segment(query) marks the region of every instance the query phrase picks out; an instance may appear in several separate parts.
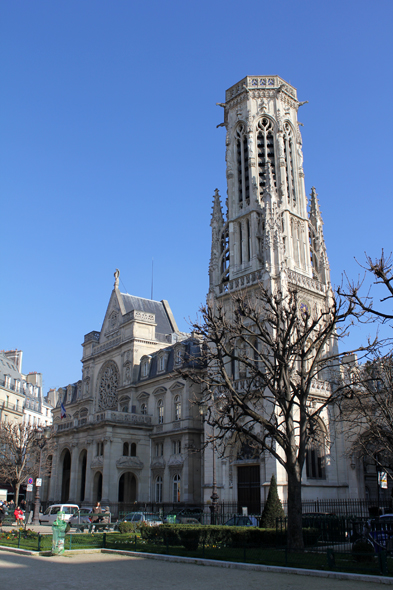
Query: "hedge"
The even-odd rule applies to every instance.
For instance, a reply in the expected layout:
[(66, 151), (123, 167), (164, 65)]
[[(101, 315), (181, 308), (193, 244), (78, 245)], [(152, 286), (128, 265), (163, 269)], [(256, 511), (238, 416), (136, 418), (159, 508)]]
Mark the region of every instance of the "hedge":
[[(276, 529), (263, 529), (251, 527), (236, 527), (212, 525), (192, 525), (165, 524), (155, 527), (149, 527), (145, 526), (140, 528), (140, 532), (143, 539), (155, 543), (173, 546), (183, 545), (187, 549), (192, 550), (197, 548), (198, 544), (213, 545), (223, 544), (228, 546), (237, 547), (242, 547), (246, 545), (249, 547), (263, 547), (267, 548), (283, 546), (286, 544), (286, 531), (276, 531)], [(320, 532), (316, 529), (303, 529), (306, 545), (315, 545)]]

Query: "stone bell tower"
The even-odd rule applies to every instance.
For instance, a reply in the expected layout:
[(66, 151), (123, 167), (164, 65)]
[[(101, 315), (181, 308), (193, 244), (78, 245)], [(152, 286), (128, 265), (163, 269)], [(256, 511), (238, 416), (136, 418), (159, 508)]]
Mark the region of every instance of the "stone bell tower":
[(210, 267), (210, 296), (219, 296), (239, 288), (243, 289), (261, 281), (288, 281), (300, 286), (309, 285), (311, 290), (324, 294), (329, 283), (329, 269), (322, 229), (322, 221), (315, 189), (312, 189), (309, 211), (304, 183), (302, 141), (297, 117), (298, 107), (305, 103), (298, 102), (296, 89), (277, 76), (248, 76), (227, 90), (225, 103), (218, 103), (224, 110), (224, 125), (226, 129), (226, 170), (228, 190), (227, 211), (224, 216), (218, 191), (214, 195), (212, 219), (212, 245)]

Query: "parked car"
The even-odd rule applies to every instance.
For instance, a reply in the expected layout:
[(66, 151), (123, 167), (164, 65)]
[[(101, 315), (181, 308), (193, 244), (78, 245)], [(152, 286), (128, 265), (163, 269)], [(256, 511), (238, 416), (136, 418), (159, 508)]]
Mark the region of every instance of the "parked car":
[(128, 514), (123, 518), (123, 522), (131, 522), (136, 524), (139, 523), (139, 524), (144, 523), (148, 526), (155, 526), (163, 524), (163, 521), (156, 515), (151, 513), (133, 512)]
[(52, 524), (57, 518), (59, 511), (64, 512), (64, 519), (67, 523), (75, 512), (79, 511), (79, 506), (74, 504), (56, 504), (49, 506), (45, 512), (39, 514), (39, 520), (40, 524)]
[(203, 509), (199, 507), (186, 507), (181, 509), (175, 509), (168, 513), (164, 518), (164, 522), (174, 522), (179, 523), (186, 522), (195, 521), (201, 522), (203, 514)]
[(72, 525), (77, 524), (90, 523), (91, 521), (91, 517), (93, 516), (93, 512), (92, 508), (82, 508), (78, 511), (74, 512), (68, 522)]
[(224, 526), (258, 526), (258, 520), (257, 518), (253, 516), (248, 516), (236, 515), (229, 519), (226, 523), (225, 521)]

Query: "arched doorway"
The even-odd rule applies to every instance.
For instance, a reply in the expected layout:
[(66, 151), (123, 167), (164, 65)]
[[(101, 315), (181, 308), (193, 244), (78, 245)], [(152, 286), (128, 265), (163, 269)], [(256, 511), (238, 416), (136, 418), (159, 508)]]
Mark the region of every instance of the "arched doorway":
[(61, 492), (61, 501), (66, 503), (69, 499), (70, 482), (71, 466), (71, 455), (69, 450), (65, 448), (63, 455), (62, 481)]
[(98, 471), (98, 472), (95, 473), (94, 480), (94, 501), (96, 502), (100, 502), (102, 498), (102, 483), (103, 479), (102, 477), (102, 473)]
[(119, 502), (132, 503), (136, 501), (137, 497), (137, 482), (134, 474), (130, 472), (127, 472), (121, 475), (119, 482), (118, 499)]
[(80, 453), (79, 460), (79, 480), (80, 484), (79, 493), (79, 498), (81, 502), (83, 502), (85, 498), (86, 473), (87, 463), (87, 452), (88, 451), (84, 450)]

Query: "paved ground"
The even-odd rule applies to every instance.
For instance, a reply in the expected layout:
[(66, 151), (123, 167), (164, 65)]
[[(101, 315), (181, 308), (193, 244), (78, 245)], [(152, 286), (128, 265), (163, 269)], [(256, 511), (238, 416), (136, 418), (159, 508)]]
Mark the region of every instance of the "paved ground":
[(124, 588), (135, 590), (217, 590), (217, 588), (228, 590), (260, 590), (267, 587), (272, 590), (374, 590), (381, 589), (381, 583), (339, 580), (299, 575), (229, 569), (191, 564), (177, 563), (111, 554), (91, 553), (57, 557), (28, 556), (5, 552), (0, 552), (0, 587), (3, 589), (15, 587), (25, 590), (91, 590), (118, 590)]

